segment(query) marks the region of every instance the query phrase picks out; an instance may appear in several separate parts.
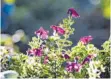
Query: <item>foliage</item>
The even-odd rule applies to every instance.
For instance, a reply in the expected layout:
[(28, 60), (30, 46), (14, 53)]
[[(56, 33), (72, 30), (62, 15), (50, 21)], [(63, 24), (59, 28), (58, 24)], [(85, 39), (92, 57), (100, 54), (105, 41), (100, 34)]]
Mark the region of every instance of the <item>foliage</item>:
[(101, 4), (103, 15), (106, 19), (110, 19), (110, 0), (101, 0)]
[[(92, 39), (92, 37), (90, 36), (86, 36), (82, 38), (78, 41), (77, 45), (73, 46), (70, 50), (69, 48), (71, 47), (72, 43), (73, 42), (69, 40), (70, 35), (73, 34), (75, 29), (71, 27), (74, 24), (73, 17), (76, 18), (71, 14), (75, 15), (75, 11), (74, 10), (70, 11), (68, 18), (63, 19), (63, 22), (58, 25), (59, 26), (53, 25), (51, 27), (53, 30), (53, 34), (49, 36), (47, 31), (42, 28), (41, 28), (38, 30), (36, 32), (37, 37), (33, 37), (31, 42), (29, 42), (29, 44), (31, 48), (29, 49), (28, 50), (26, 55), (24, 54), (12, 54), (6, 53), (0, 58), (2, 65), (6, 63), (7, 63), (8, 67), (6, 67), (6, 69), (1, 70), (3, 71), (10, 70), (14, 70), (18, 72), (20, 77), (25, 78), (31, 77), (48, 78), (100, 78), (100, 74), (103, 72), (105, 72), (105, 67), (106, 63), (110, 63), (108, 62), (110, 61), (105, 58), (109, 58), (109, 49), (110, 43), (111, 42), (107, 41), (102, 45), (103, 49), (101, 50), (100, 50), (94, 46), (95, 45), (90, 43), (90, 42)], [(5, 55), (6, 56), (8, 55), (8, 57), (4, 59)], [(104, 52), (104, 55), (101, 53)], [(7, 51), (3, 51), (3, 53), (5, 52)], [(108, 67), (109, 69), (109, 66)]]

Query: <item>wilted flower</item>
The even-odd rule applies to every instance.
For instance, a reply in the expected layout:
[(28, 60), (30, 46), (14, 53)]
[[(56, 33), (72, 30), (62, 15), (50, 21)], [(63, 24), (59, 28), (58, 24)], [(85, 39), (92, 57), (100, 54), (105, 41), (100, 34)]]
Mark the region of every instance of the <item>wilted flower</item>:
[(93, 39), (92, 36), (85, 36), (81, 38), (80, 37), (80, 41), (84, 44), (87, 44), (88, 43)]
[(38, 57), (42, 56), (42, 49), (40, 48), (36, 49), (32, 49), (27, 51), (27, 52), (29, 55), (40, 56)]
[(48, 61), (48, 56), (45, 56), (44, 59), (44, 64), (47, 64), (49, 60)]
[(58, 26), (54, 25), (52, 25), (51, 28), (56, 32), (62, 35), (65, 34), (65, 30), (62, 28)]
[(73, 9), (75, 8), (69, 8), (67, 13), (71, 15), (69, 16), (76, 17), (74, 18), (80, 17), (78, 13)]
[(40, 29), (36, 31), (35, 30), (35, 34), (39, 37), (43, 39), (47, 39), (48, 37), (48, 33), (50, 33), (46, 30), (44, 30), (41, 26)]

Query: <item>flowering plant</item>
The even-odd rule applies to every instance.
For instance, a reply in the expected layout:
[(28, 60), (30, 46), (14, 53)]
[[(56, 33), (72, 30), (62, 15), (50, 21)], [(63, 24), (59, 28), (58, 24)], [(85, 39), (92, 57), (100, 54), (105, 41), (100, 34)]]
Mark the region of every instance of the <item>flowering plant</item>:
[[(107, 41), (102, 45), (103, 49), (104, 50), (100, 50), (90, 43), (93, 38), (91, 35), (87, 36), (81, 37), (76, 46), (75, 46), (70, 49), (68, 48), (72, 46), (72, 41), (69, 40), (70, 35), (73, 34), (75, 29), (71, 27), (74, 23), (74, 22), (73, 18), (77, 18), (81, 16), (73, 9), (75, 8), (70, 8), (67, 13), (69, 14), (68, 18), (63, 19), (63, 22), (58, 25), (52, 25), (49, 27), (53, 30), (53, 34), (51, 35), (49, 35), (49, 31), (46, 30), (42, 27), (40, 27), (40, 29), (36, 31), (35, 30), (36, 37), (33, 37), (31, 42), (29, 42), (30, 48), (27, 50), (26, 55), (22, 54), (15, 54), (11, 55), (9, 54), (7, 58), (6, 58), (8, 62), (8, 67), (5, 69), (10, 70), (14, 70), (18, 72), (19, 74), (19, 76), (26, 78), (30, 77), (49, 78), (90, 78), (99, 78), (101, 77), (101, 73), (105, 72), (105, 66), (109, 61), (109, 49), (110, 43), (111, 42)], [(3, 66), (3, 58), (1, 57), (2, 62), (1, 62)], [(104, 53), (105, 55), (102, 54)], [(10, 56), (10, 61), (9, 59)], [(107, 60), (106, 58), (107, 56)]]

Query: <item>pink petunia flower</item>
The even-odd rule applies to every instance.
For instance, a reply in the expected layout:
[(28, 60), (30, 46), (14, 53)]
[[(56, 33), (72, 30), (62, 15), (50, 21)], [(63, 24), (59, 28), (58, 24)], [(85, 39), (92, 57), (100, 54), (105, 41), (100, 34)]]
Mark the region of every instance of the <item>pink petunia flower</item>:
[(72, 62), (67, 62), (66, 67), (65, 66), (66, 71), (71, 72), (73, 72), (73, 69)]
[(73, 62), (72, 65), (72, 66), (74, 70), (74, 71), (79, 72), (80, 72), (82, 67), (81, 64)]
[(80, 41), (84, 44), (87, 44), (88, 43), (93, 39), (92, 36), (88, 35), (90, 36), (85, 36), (81, 38), (80, 37)]
[(54, 25), (52, 25), (51, 28), (59, 34), (63, 35), (64, 33), (65, 35), (65, 30), (62, 28), (58, 26)]
[(35, 34), (39, 37), (43, 39), (47, 39), (48, 37), (48, 35), (49, 31), (45, 30), (41, 27), (40, 28), (40, 29), (36, 31), (35, 30)]
[(36, 49), (32, 49), (27, 51), (28, 55), (29, 55), (40, 56), (38, 57), (42, 56), (42, 49), (40, 48)]
[(48, 61), (48, 56), (45, 56), (44, 59), (44, 64), (47, 64), (49, 60)]
[(80, 72), (81, 71), (82, 65), (78, 63), (72, 62), (68, 62), (65, 69), (69, 72), (74, 72), (72, 71)]
[(73, 9), (75, 8), (69, 8), (67, 13), (71, 15), (69, 16), (71, 16), (75, 18), (77, 18), (81, 16)]

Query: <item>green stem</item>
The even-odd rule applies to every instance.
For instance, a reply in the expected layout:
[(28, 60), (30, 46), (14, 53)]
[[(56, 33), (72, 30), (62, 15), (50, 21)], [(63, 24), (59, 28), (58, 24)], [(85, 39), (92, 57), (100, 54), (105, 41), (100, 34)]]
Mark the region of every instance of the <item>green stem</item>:
[(55, 61), (55, 71), (54, 75), (55, 73), (55, 79), (57, 77), (56, 74), (56, 59)]

